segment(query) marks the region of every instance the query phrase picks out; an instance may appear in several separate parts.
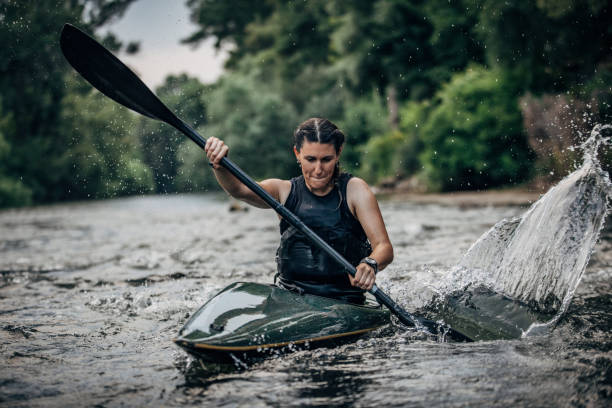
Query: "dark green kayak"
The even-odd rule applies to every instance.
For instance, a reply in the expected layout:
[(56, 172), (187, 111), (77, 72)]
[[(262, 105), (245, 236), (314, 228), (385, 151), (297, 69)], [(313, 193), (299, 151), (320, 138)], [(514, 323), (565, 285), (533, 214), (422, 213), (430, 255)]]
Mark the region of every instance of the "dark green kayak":
[(300, 295), (273, 285), (239, 282), (228, 286), (199, 309), (188, 321), (180, 331), (175, 343), (188, 352), (203, 360), (214, 362), (233, 362), (268, 356), (275, 353), (290, 351), (302, 348), (312, 348), (337, 344), (352, 340), (359, 336), (388, 324), (390, 320), (390, 312), (376, 304), (356, 305), (334, 299), (311, 295)]

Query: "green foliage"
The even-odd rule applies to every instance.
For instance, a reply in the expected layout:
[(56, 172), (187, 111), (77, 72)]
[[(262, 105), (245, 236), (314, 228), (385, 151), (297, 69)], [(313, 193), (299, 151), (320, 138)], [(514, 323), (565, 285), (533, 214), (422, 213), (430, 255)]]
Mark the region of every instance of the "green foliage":
[(593, 75), (593, 68), (602, 62), (609, 61), (609, 37), (611, 33), (610, 18), (611, 9), (605, 0), (590, 0), (586, 2), (547, 0), (519, 0), (511, 2), (500, 2), (496, 0), (484, 0), (479, 18), (478, 34), (486, 46), (486, 60), (490, 65), (512, 71), (520, 77), (521, 90), (529, 90), (535, 93), (563, 91), (574, 84), (582, 84)]
[(392, 176), (396, 177), (400, 174), (394, 174), (394, 169), (397, 159), (397, 147), (404, 143), (404, 135), (398, 131), (393, 131), (386, 134), (372, 137), (365, 145), (360, 148), (363, 156), (363, 165), (358, 174), (369, 182), (376, 182), (386, 177)]
[[(140, 148), (144, 162), (152, 170), (156, 193), (163, 193), (180, 191), (175, 184), (178, 169), (181, 164), (177, 154), (182, 143), (186, 141), (185, 136), (166, 124), (143, 117), (139, 117), (137, 134), (140, 140)], [(167, 106), (182, 119), (191, 126), (196, 128), (206, 122), (206, 108), (203, 97), (209, 89), (196, 79), (183, 74), (179, 76), (169, 76), (163, 85), (158, 88), (156, 93)]]
[(368, 160), (368, 157), (364, 157), (362, 153), (362, 147), (367, 143), (370, 138), (387, 133), (389, 129), (386, 110), (382, 98), (378, 94), (373, 92), (370, 96), (351, 101), (347, 105), (344, 116), (337, 124), (343, 131), (346, 137), (346, 142), (342, 154), (342, 161), (343, 167), (349, 171), (358, 172), (362, 175), (364, 173), (359, 170), (363, 162)]
[(0, 109), (0, 208), (5, 207), (11, 207), (30, 204), (32, 193), (21, 181), (16, 179), (7, 173), (6, 165), (5, 164), (8, 157), (10, 157), (10, 146), (4, 137), (4, 133), (11, 131), (14, 124), (12, 119), (12, 115), (3, 116)]
[[(58, 44), (59, 31), (65, 22), (75, 23), (90, 31), (109, 21), (115, 16), (120, 15), (133, 0), (81, 0), (66, 2), (52, 0), (30, 1), (0, 1), (0, 46), (2, 53), (0, 60), (0, 94), (2, 98), (2, 111), (12, 116), (13, 126), (4, 131), (4, 141), (10, 148), (10, 153), (3, 161), (4, 183), (3, 191), (13, 191), (11, 202), (6, 200), (6, 205), (34, 202), (53, 201), (70, 197), (65, 186), (72, 180), (71, 170), (65, 158), (65, 151), (70, 142), (69, 136), (61, 132), (62, 124), (61, 102), (66, 92), (64, 78), (70, 68), (63, 59)], [(86, 22), (81, 18), (87, 9)]]
[[(341, 159), (345, 168), (371, 181), (394, 176), (406, 177), (417, 173), (437, 189), (485, 188), (522, 180), (543, 163), (542, 154), (535, 165), (525, 139), (527, 131), (532, 148), (539, 128), (554, 134), (566, 118), (608, 123), (612, 116), (610, 84), (610, 9), (606, 0), (549, 0), (500, 2), (492, 0), (355, 0), (263, 1), (187, 0), (192, 19), (199, 27), (185, 42), (196, 45), (206, 38), (215, 38), (217, 47), (229, 45), (228, 74), (211, 87), (185, 75), (170, 77), (156, 92), (171, 109), (206, 136), (220, 136), (230, 144), (232, 158), (256, 177), (290, 177), (298, 171), (291, 153), (291, 136), (297, 124), (311, 116), (327, 117), (338, 124), (348, 138)], [(120, 16), (134, 0), (0, 1), (0, 96), (0, 206), (145, 192), (201, 191), (217, 186), (199, 148), (167, 125), (135, 116), (94, 92), (86, 82), (76, 77), (56, 46), (60, 28), (66, 22), (73, 23), (92, 33)], [(545, 101), (565, 94), (572, 114), (551, 117)], [(101, 41), (114, 51), (138, 52), (138, 44), (125, 44), (110, 32)], [(523, 124), (516, 99), (533, 94), (531, 109), (523, 106)]]
[(358, 2), (350, 7), (345, 4), (339, 5), (335, 16), (336, 28), (331, 35), (333, 48), (339, 55), (337, 63), (349, 83), (355, 90), (372, 89), (384, 90), (390, 85), (394, 85), (398, 90), (400, 98), (418, 98), (427, 94), (429, 85), (424, 74), (429, 67), (432, 59), (432, 51), (429, 41), (432, 32), (432, 28), (420, 9), (421, 1), (408, 2), (404, 1), (380, 0), (375, 2)]
[(58, 131), (60, 111), (60, 101), (63, 94), (63, 76), (66, 71), (66, 66), (56, 48), (58, 32), (63, 22), (77, 20), (75, 11), (62, 7), (56, 7), (56, 2), (49, 1), (37, 2), (26, 1), (22, 2), (1, 2), (0, 9), (2, 20), (0, 27), (0, 47), (3, 51), (3, 57), (0, 61), (0, 89), (4, 110), (11, 113), (15, 124), (10, 131), (5, 133), (5, 140), (11, 147), (11, 154), (6, 159), (5, 165), (8, 173), (18, 175), (25, 185), (32, 190), (34, 200), (38, 201), (62, 198), (62, 194), (58, 192), (63, 182), (61, 157), (66, 140)]
[(96, 91), (92, 90), (88, 94), (69, 93), (62, 102), (62, 122), (64, 127), (61, 133), (70, 138), (70, 142), (65, 147), (61, 159), (65, 168), (70, 170), (70, 175), (65, 182), (66, 196), (70, 198), (105, 197), (138, 193), (145, 193), (152, 190), (153, 182), (150, 170), (139, 158), (138, 145), (133, 133), (137, 120), (135, 115)]
[(421, 158), (431, 188), (445, 190), (480, 189), (504, 185), (522, 181), (529, 175), (531, 156), (522, 129), (522, 122), (515, 91), (501, 71), (489, 71), (480, 67), (472, 67), (464, 73), (458, 74), (436, 95), (440, 103), (433, 109), (424, 126), (422, 140), (424, 148)]
[(32, 193), (21, 181), (0, 175), (0, 207), (17, 207), (31, 204), (32, 200)]
[[(344, 167), (354, 172), (369, 182), (375, 183), (387, 178), (398, 178), (411, 176), (420, 170), (422, 166), (419, 160), (419, 156), (423, 149), (420, 130), (427, 119), (430, 109), (429, 102), (408, 102), (401, 108), (401, 119), (400, 130), (390, 131), (382, 99), (374, 93), (371, 99), (361, 99), (347, 108), (347, 115), (343, 123), (343, 128), (347, 134), (347, 143), (342, 155)], [(354, 165), (351, 160), (358, 160)]]
[(292, 106), (285, 103), (278, 94), (264, 85), (246, 76), (235, 74), (224, 77), (218, 84), (217, 88), (207, 96), (208, 116), (208, 123), (203, 129), (205, 137), (215, 136), (224, 139), (230, 147), (230, 157), (246, 171), (257, 178), (280, 177), (288, 177), (295, 173), (295, 159), (291, 151), (293, 130), (298, 122), (296, 113)]
[(422, 167), (419, 157), (424, 148), (423, 139), (423, 127), (429, 117), (431, 110), (431, 104), (429, 100), (419, 102), (409, 101), (402, 107), (400, 115), (401, 117), (400, 129), (403, 135), (403, 141), (397, 148), (397, 157), (394, 172), (402, 176), (409, 177), (421, 171)]
[(196, 44), (210, 37), (215, 39), (217, 48), (226, 43), (236, 45), (227, 64), (232, 67), (244, 54), (246, 32), (249, 24), (265, 19), (274, 10), (275, 2), (268, 0), (261, 1), (241, 0), (230, 1), (222, 0), (188, 0), (187, 5), (191, 10), (191, 20), (197, 23), (200, 28), (182, 42)]
[[(332, 28), (328, 25), (329, 15), (326, 6), (327, 0), (312, 0), (308, 2), (288, 2), (284, 4), (280, 3), (276, 10), (266, 22), (264, 30), (267, 37), (271, 40), (270, 47), (277, 63), (277, 71), (282, 78), (290, 81), (308, 67), (329, 64), (333, 56), (329, 46), (330, 42), (329, 37)], [(256, 39), (260, 31), (255, 27), (251, 27), (250, 32), (254, 38), (248, 42), (252, 43), (262, 43)]]
[(605, 64), (601, 64), (596, 68), (595, 73), (592, 78), (583, 85), (575, 86), (572, 90), (574, 95), (578, 98), (588, 103), (590, 107), (591, 118), (591, 124), (601, 123), (602, 124), (612, 124), (612, 62)]
[[(526, 146), (516, 99), (527, 90), (538, 92), (565, 89), (572, 84), (580, 84), (593, 75), (592, 66), (605, 62), (608, 47), (603, 34), (609, 31), (608, 9), (602, 0), (589, 0), (584, 8), (575, 2), (557, 2), (545, 0), (508, 2), (456, 0), (407, 1), (389, 0), (342, 2), (268, 2), (254, 6), (252, 15), (244, 18), (214, 1), (193, 0), (188, 3), (193, 11), (206, 9), (218, 12), (209, 28), (214, 30), (218, 22), (235, 22), (222, 38), (235, 45), (230, 66), (237, 73), (248, 76), (257, 70), (257, 77), (294, 108), (301, 120), (311, 116), (324, 116), (336, 121), (346, 133), (349, 141), (343, 153), (344, 166), (374, 180), (391, 175), (408, 176), (425, 168), (424, 176), (431, 177), (430, 184), (442, 189), (475, 188), (498, 185), (526, 178), (532, 159)], [(386, 103), (390, 120), (379, 120), (363, 112), (371, 107), (376, 114)], [(470, 64), (486, 62), (495, 69), (489, 75), (481, 68), (462, 74)], [(448, 147), (427, 133), (439, 134), (454, 130)], [(372, 104), (369, 96), (372, 90), (385, 96), (383, 104)], [(398, 131), (393, 113), (398, 103), (402, 103)], [(605, 84), (598, 84), (593, 92), (598, 95), (608, 94)], [(606, 108), (608, 99), (599, 97), (598, 104)], [(454, 98), (461, 102), (458, 109), (447, 98)], [(460, 78), (476, 78), (476, 84), (470, 84)], [(582, 54), (580, 43), (587, 49), (585, 61)], [(494, 101), (486, 106), (473, 101)], [(498, 76), (499, 84), (490, 79), (491, 75)], [(429, 100), (442, 87), (439, 97)], [(451, 157), (438, 158), (446, 153), (447, 148)]]
[(425, 74), (431, 83), (433, 90), (437, 89), (440, 85), (449, 81), (452, 75), (465, 69), (468, 64), (474, 62), (484, 62), (484, 49), (482, 41), (477, 40), (476, 29), (479, 19), (479, 13), (478, 2), (467, 0), (428, 0), (423, 5), (424, 12), (433, 29), (429, 39), (433, 56), (433, 62), (431, 68), (427, 70)]
[(216, 190), (220, 189), (212, 171), (209, 167), (204, 153), (199, 147), (189, 140), (185, 140), (179, 147), (177, 154), (179, 164), (176, 176), (174, 180), (174, 184), (177, 190), (183, 192), (199, 192), (203, 191)]

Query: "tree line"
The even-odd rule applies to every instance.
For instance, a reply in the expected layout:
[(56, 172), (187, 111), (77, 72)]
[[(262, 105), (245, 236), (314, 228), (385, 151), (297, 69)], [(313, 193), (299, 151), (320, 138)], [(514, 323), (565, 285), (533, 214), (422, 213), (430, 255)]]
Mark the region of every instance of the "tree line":
[[(187, 6), (198, 29), (183, 42), (195, 45), (208, 38), (231, 50), (224, 75), (212, 85), (184, 75), (169, 77), (155, 92), (176, 113), (206, 136), (223, 137), (231, 147), (231, 158), (256, 178), (292, 176), (299, 172), (291, 153), (291, 132), (301, 121), (314, 116), (326, 117), (338, 124), (348, 137), (341, 166), (373, 183), (392, 185), (406, 179), (414, 189), (432, 191), (480, 189), (511, 185), (539, 178), (549, 182), (563, 176), (573, 167), (577, 154), (571, 147), (595, 122), (610, 122), (612, 73), (610, 13), (607, 1), (487, 0), (265, 1), (187, 0)], [(76, 199), (108, 197), (131, 194), (205, 191), (216, 186), (200, 149), (168, 126), (137, 116), (92, 90), (63, 60), (57, 42), (60, 28), (68, 21), (93, 33), (120, 16), (134, 0), (46, 0), (42, 1), (7, 1), (0, 4), (0, 45), (4, 51), (0, 64), (0, 207)], [(138, 44), (125, 44), (111, 34), (99, 39), (115, 53), (138, 52)]]

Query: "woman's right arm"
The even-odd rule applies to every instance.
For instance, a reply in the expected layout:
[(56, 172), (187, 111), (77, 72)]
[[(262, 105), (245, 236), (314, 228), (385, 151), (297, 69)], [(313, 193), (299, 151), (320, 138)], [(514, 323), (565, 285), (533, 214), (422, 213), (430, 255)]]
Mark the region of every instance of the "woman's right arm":
[[(258, 196), (226, 169), (219, 164), (222, 158), (228, 155), (229, 147), (221, 140), (215, 137), (211, 137), (206, 140), (205, 151), (208, 159), (212, 166), (216, 178), (221, 187), (234, 198), (238, 199), (260, 208), (269, 208), (269, 206)], [(278, 179), (268, 179), (258, 183), (263, 188), (274, 198), (283, 204), (289, 193), (291, 186), (290, 181)]]

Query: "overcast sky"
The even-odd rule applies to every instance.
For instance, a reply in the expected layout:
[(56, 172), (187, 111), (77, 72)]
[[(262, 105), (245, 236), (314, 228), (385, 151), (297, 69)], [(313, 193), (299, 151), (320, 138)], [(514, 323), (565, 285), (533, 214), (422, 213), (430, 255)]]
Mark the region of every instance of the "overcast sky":
[(135, 71), (146, 84), (152, 87), (162, 84), (167, 75), (185, 72), (200, 79), (204, 84), (213, 82), (222, 74), (222, 67), (226, 56), (225, 52), (217, 52), (213, 46), (214, 40), (210, 39), (203, 43), (196, 49), (179, 43), (180, 39), (187, 37), (196, 30), (196, 26), (189, 21), (189, 11), (186, 7), (183, 0), (137, 0), (128, 9), (122, 18), (106, 28), (115, 33), (123, 42), (140, 41), (140, 50), (137, 54), (130, 56), (124, 54), (119, 57)]

